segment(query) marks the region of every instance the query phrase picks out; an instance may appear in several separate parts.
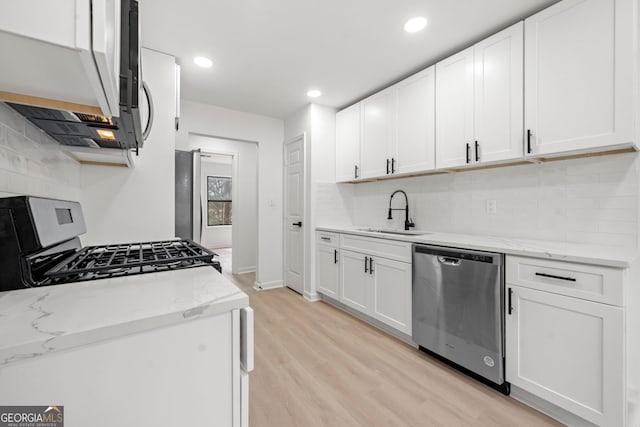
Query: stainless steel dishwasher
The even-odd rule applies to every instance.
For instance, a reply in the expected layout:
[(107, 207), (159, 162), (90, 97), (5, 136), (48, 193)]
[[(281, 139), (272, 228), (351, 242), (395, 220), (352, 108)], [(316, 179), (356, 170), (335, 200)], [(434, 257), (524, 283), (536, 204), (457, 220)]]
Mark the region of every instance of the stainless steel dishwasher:
[(413, 340), (424, 350), (448, 362), (504, 393), (509, 394), (509, 384), (504, 382), (504, 296), (503, 254), (427, 245), (413, 244), (412, 327)]

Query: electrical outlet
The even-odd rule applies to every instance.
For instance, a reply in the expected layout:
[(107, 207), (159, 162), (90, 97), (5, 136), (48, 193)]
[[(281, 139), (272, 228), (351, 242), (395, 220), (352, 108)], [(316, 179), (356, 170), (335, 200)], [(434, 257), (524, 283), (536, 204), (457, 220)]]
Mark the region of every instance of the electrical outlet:
[(491, 215), (495, 215), (497, 212), (497, 200), (495, 199), (488, 199), (486, 202), (486, 212)]

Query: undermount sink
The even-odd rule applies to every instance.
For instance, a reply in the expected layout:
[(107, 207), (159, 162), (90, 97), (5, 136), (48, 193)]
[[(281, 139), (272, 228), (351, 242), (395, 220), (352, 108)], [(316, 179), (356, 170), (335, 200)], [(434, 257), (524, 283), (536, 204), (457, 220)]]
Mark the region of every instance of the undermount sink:
[(387, 234), (402, 235), (420, 235), (429, 234), (428, 232), (417, 230), (392, 230), (388, 229), (370, 228), (360, 228), (357, 230), (361, 231), (379, 233)]

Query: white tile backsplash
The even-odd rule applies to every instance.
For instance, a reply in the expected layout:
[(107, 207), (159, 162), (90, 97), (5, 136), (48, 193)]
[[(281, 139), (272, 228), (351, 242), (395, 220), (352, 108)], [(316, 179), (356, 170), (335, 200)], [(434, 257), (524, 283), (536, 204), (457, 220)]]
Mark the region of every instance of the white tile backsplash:
[[(397, 189), (404, 189), (409, 196), (410, 212), (418, 229), (446, 232), (547, 240), (628, 247), (636, 247), (638, 240), (638, 201), (639, 179), (637, 153), (622, 154), (553, 162), (402, 179), (353, 185), (353, 224), (384, 227), (403, 227), (404, 212), (394, 211), (394, 221), (386, 220), (390, 193)], [(496, 214), (487, 213), (488, 200), (496, 200)], [(394, 198), (394, 207), (404, 207), (404, 201), (400, 194)]]
[(0, 196), (29, 195), (74, 200), (80, 200), (80, 165), (61, 151), (57, 142), (30, 123), (23, 117), (3, 103), (0, 103)]

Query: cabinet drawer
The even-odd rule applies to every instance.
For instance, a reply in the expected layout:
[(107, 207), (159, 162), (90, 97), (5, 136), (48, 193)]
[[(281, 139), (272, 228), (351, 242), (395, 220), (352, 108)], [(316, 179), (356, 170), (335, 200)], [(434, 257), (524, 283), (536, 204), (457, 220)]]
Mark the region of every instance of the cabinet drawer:
[(369, 254), (373, 256), (377, 256), (404, 262), (411, 262), (411, 243), (384, 239), (345, 234), (341, 234), (341, 248)]
[(333, 247), (337, 247), (339, 243), (339, 234), (337, 233), (321, 231), (317, 231), (317, 243), (319, 244), (328, 245)]
[(621, 269), (550, 260), (512, 256), (506, 256), (506, 283), (518, 285), (550, 292), (571, 296), (618, 306), (622, 306), (623, 292), (623, 273)]

